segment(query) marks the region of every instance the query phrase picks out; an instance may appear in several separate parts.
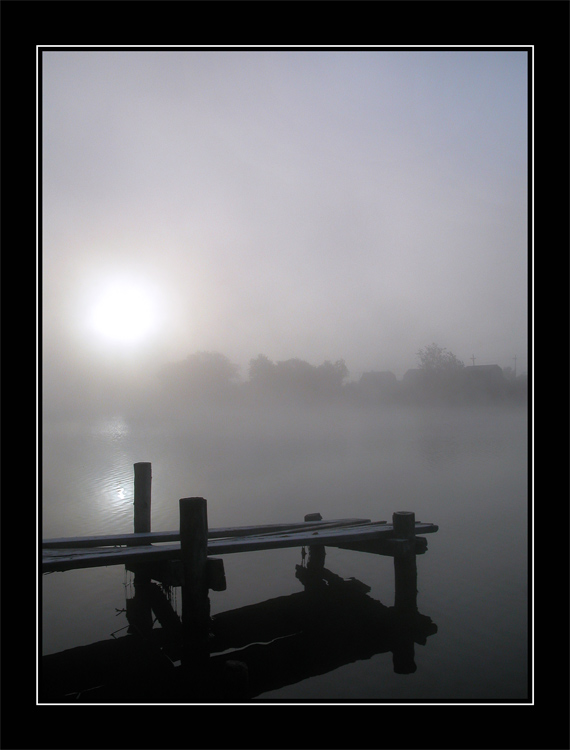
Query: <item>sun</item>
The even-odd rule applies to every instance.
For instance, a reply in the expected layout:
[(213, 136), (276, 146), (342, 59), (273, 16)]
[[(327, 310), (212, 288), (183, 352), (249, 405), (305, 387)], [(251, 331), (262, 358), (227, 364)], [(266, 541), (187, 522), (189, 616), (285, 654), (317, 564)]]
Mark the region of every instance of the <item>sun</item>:
[(107, 341), (125, 344), (135, 344), (141, 342), (151, 334), (157, 325), (157, 313), (155, 301), (149, 289), (140, 284), (118, 281), (110, 284), (101, 291), (92, 309), (91, 316), (91, 325), (94, 332)]

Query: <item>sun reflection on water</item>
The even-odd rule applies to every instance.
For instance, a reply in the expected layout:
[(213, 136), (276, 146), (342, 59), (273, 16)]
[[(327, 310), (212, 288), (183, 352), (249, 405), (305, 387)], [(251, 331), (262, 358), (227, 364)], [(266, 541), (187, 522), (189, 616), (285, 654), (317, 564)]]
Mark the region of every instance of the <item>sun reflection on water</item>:
[(122, 416), (114, 416), (116, 417), (107, 418), (99, 420), (93, 424), (92, 431), (94, 436), (103, 440), (115, 442), (120, 441), (127, 437), (129, 431), (128, 424)]
[(96, 523), (99, 533), (111, 533), (119, 531), (131, 531), (133, 527), (133, 504), (134, 500), (133, 475), (133, 460), (129, 443), (130, 431), (126, 420), (120, 416), (97, 421), (93, 426), (92, 435), (96, 442), (104, 444), (110, 451), (105, 450), (105, 465), (99, 464), (92, 466), (86, 481), (88, 485), (88, 491), (93, 503), (93, 509), (97, 516)]

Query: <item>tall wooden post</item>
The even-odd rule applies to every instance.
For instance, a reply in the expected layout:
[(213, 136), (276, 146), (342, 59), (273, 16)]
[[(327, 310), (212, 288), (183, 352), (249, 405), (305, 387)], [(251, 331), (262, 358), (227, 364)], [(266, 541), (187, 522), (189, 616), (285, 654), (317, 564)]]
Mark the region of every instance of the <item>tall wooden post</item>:
[[(133, 599), (127, 601), (127, 618), (131, 627), (142, 632), (152, 631), (153, 623), (152, 610), (150, 600), (150, 589), (151, 579), (145, 564), (140, 565), (132, 565), (129, 569), (134, 571), (134, 585), (135, 593)], [(151, 532), (151, 463), (147, 462), (134, 463), (134, 533)]]
[(411, 539), (415, 538), (415, 513), (408, 511), (401, 511), (393, 513), (393, 519), (394, 537), (400, 538)]
[(401, 511), (393, 514), (394, 537), (409, 541), (410, 550), (405, 553), (394, 557), (395, 584), (395, 597), (394, 608), (398, 623), (398, 634), (393, 649), (393, 658), (394, 672), (402, 674), (412, 673), (416, 671), (414, 647), (414, 626), (417, 613), (417, 572), (415, 548), (415, 513), (406, 511)]
[(143, 533), (151, 531), (151, 487), (152, 477), (151, 468), (152, 466), (150, 462), (140, 462), (134, 464), (134, 533)]
[(415, 516), (413, 512), (401, 511), (393, 514), (394, 538), (409, 540), (410, 548), (408, 553), (394, 556), (395, 580), (395, 607), (400, 610), (411, 611), (417, 611), (417, 574), (416, 557), (414, 545), (415, 541)]
[[(192, 675), (198, 682), (205, 677), (209, 659), (209, 646), (208, 642), (210, 607), (207, 578), (207, 540), (208, 536), (207, 501), (200, 497), (179, 499), (181, 556), (183, 572), (182, 595), (182, 625), (183, 645), (182, 666), (185, 672)], [(196, 682), (193, 687), (199, 687)]]

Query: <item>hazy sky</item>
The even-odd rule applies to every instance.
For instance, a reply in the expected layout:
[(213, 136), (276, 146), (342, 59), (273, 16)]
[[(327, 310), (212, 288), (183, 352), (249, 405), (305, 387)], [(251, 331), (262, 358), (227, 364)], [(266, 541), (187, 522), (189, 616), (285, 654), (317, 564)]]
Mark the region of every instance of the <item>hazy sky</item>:
[[(527, 370), (528, 262), (527, 214), (528, 118), (526, 51), (364, 51), (79, 50), (45, 51), (41, 58), (41, 263), (43, 343), (46, 369), (63, 362), (96, 368), (102, 360), (173, 361), (200, 350), (221, 352), (240, 365), (245, 378), (249, 360), (262, 352), (274, 361), (298, 357), (315, 365), (344, 358), (353, 378), (368, 369), (393, 371), (398, 377), (417, 364), (416, 351), (434, 341), (468, 364), (492, 363)], [(135, 320), (127, 320), (116, 299), (123, 299)]]

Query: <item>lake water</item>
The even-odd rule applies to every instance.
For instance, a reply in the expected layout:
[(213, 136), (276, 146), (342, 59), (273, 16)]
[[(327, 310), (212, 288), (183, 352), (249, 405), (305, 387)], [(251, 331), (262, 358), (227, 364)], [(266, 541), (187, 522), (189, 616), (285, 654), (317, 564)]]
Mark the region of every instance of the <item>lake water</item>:
[[(190, 496), (206, 497), (210, 527), (302, 521), (306, 513), (320, 512), (324, 518), (360, 517), (391, 521), (393, 511), (414, 510), (417, 520), (438, 524), (439, 532), (427, 535), (428, 551), (417, 557), (417, 608), (434, 622), (438, 631), (414, 647), (415, 672), (396, 674), (391, 652), (378, 653), (262, 694), (257, 700), (519, 702), (529, 698), (529, 579), (529, 453), (527, 411), (523, 406), (342, 408), (232, 409), (220, 414), (206, 405), (186, 417), (86, 419), (44, 423), (43, 434), (40, 533), (44, 538), (133, 531), (133, 463), (152, 462), (152, 527), (154, 531), (178, 529), (178, 498)], [(132, 582), (122, 566), (42, 575), (41, 580), (41, 653), (47, 655), (126, 633), (125, 603)], [(210, 593), (211, 615), (304, 590), (294, 571), (301, 562), (300, 548), (224, 556), (227, 591)], [(353, 577), (370, 586), (369, 596), (391, 608), (394, 603), (394, 563), (387, 557), (328, 548), (325, 567), (345, 579)], [(180, 611), (179, 592), (172, 605)]]

